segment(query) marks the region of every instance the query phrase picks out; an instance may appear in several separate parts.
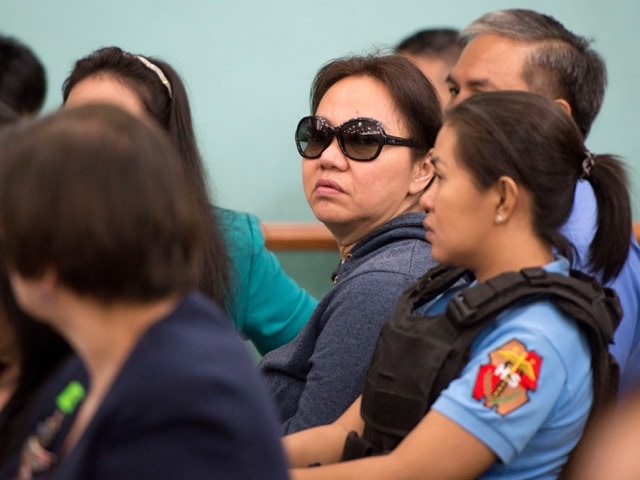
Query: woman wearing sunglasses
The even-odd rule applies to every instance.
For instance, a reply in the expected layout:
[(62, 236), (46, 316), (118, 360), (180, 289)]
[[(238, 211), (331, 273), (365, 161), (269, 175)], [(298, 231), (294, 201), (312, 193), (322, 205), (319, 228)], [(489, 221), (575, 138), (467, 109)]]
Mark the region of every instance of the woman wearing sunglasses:
[(363, 379), (379, 332), (403, 289), (433, 265), (429, 243), (425, 240), (422, 225), (425, 215), (417, 200), (433, 177), (428, 155), (441, 124), (440, 104), (434, 89), (421, 72), (406, 58), (390, 55), (345, 58), (332, 61), (318, 71), (311, 90), (311, 115), (300, 120), (295, 133), (296, 144), (302, 159), (302, 175), (306, 198), (316, 217), (328, 227), (339, 244), (341, 260), (333, 275), (334, 286), (321, 301), (307, 325), (292, 342), (264, 356), (260, 364), (279, 408), (284, 432), (289, 433), (335, 420), (362, 391)]
[[(605, 394), (616, 394), (615, 378), (592, 370), (600, 358), (593, 358), (587, 334), (577, 323), (580, 308), (568, 310), (544, 294), (503, 304), (473, 340), (462, 372), (441, 391), (425, 390), (436, 397), (430, 408), (407, 423), (407, 405), (414, 406), (413, 398), (388, 389), (383, 410), (373, 411), (368, 388), (335, 423), (294, 434), (284, 439), (295, 479), (505, 479), (556, 479), (583, 431), (592, 405), (602, 406)], [(594, 272), (618, 272), (624, 263), (606, 254), (611, 245), (628, 249), (631, 206), (626, 176), (621, 161), (609, 155), (592, 155), (584, 146), (583, 137), (570, 116), (550, 100), (528, 92), (497, 92), (474, 95), (448, 112), (432, 153), (436, 181), (422, 196), (421, 205), (430, 212), (424, 223), (435, 260), (468, 269), (477, 277), (477, 288), (461, 285), (447, 291), (422, 308), (431, 316), (456, 310), (459, 294), (496, 287), (502, 275), (537, 266), (537, 281), (552, 273), (564, 280), (569, 274), (569, 260), (575, 248), (558, 232), (571, 211), (576, 182), (584, 177), (595, 189), (598, 205), (598, 226), (590, 251), (590, 266)], [(387, 448), (377, 449), (378, 456), (347, 455), (358, 460), (342, 461), (348, 432), (367, 438), (375, 445), (398, 425), (409, 433)], [(407, 350), (397, 349), (398, 336), (395, 342), (375, 355), (389, 355), (386, 369), (371, 367), (370, 374), (395, 379), (403, 370)], [(606, 337), (610, 342), (620, 312), (605, 306), (594, 318), (601, 323), (611, 321)], [(413, 388), (420, 388), (423, 378), (431, 378), (427, 361), (426, 366), (411, 374)], [(583, 282), (597, 298), (604, 293), (595, 283)], [(388, 430), (377, 438), (371, 434), (381, 423)], [(608, 392), (596, 387), (601, 380), (611, 381)], [(387, 424), (380, 419), (391, 411), (398, 416)], [(407, 322), (427, 321), (422, 316), (404, 317)], [(323, 464), (316, 468), (305, 468), (313, 464)], [(429, 283), (419, 283), (424, 291)]]

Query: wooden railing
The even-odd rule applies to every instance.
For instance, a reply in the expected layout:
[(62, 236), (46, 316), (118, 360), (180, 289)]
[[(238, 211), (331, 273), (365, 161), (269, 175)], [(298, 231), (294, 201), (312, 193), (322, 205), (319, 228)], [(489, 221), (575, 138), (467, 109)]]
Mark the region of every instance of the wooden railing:
[[(261, 225), (265, 239), (267, 248), (275, 251), (298, 250), (335, 250), (337, 245), (335, 240), (327, 228), (322, 223), (265, 223)], [(640, 241), (640, 220), (633, 223), (633, 231), (639, 243)]]
[(336, 241), (328, 229), (321, 223), (264, 223), (261, 225), (267, 248), (274, 251), (293, 250), (337, 250), (337, 245)]

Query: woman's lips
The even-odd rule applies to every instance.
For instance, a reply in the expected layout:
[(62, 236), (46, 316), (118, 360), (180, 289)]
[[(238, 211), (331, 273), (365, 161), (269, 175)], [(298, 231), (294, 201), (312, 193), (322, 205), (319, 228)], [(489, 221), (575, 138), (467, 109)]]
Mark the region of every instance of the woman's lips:
[(316, 194), (323, 195), (333, 195), (341, 193), (344, 193), (344, 191), (340, 185), (333, 181), (326, 179), (321, 179), (316, 182), (314, 190)]

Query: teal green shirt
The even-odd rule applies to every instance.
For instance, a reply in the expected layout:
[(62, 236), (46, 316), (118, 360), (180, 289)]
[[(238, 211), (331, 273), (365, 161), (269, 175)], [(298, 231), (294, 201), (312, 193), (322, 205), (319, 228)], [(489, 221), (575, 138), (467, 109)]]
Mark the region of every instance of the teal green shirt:
[(253, 215), (215, 207), (215, 212), (226, 241), (232, 268), (233, 288), (233, 296), (230, 308), (230, 315), (233, 319), (237, 330), (253, 343), (262, 355), (288, 342), (295, 337), (307, 321), (318, 302), (284, 272), (276, 256), (266, 249), (258, 218)]

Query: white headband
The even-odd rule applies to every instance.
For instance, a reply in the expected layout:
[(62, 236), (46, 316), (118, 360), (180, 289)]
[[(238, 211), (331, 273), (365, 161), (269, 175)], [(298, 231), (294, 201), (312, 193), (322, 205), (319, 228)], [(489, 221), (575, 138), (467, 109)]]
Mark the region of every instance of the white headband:
[(170, 98), (172, 98), (172, 89), (171, 85), (169, 81), (162, 70), (156, 65), (151, 62), (143, 56), (139, 55), (134, 56), (139, 60), (148, 68), (154, 72), (162, 83), (167, 88), (168, 92)]

